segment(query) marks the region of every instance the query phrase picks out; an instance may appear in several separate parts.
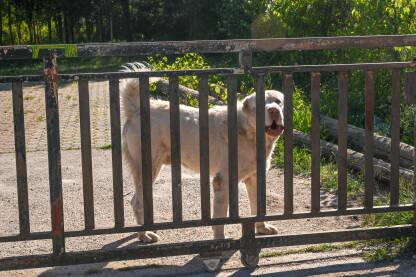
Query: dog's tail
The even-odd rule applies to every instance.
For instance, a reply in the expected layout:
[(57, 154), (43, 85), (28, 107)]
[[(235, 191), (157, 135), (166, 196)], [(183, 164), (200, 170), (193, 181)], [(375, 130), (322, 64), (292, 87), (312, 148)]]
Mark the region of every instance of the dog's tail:
[[(139, 79), (125, 79), (123, 83), (121, 94), (122, 99), (122, 103), (126, 119), (129, 119), (137, 115), (140, 110)], [(120, 72), (137, 72), (150, 71), (154, 70), (152, 66), (144, 62), (134, 62), (132, 63), (128, 63), (122, 66)], [(149, 79), (150, 83), (158, 81), (161, 78), (153, 77)]]

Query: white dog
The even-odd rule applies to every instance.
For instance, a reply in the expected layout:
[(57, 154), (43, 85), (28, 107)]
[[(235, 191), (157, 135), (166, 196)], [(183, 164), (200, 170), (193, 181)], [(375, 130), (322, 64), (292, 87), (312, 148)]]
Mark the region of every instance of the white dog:
[[(141, 154), (139, 83), (138, 79), (130, 79), (125, 82), (122, 92), (122, 98), (126, 119), (123, 130), (123, 153), (130, 168), (134, 181), (136, 192), (131, 202), (135, 216), (139, 225), (143, 224), (143, 202)], [(213, 218), (226, 217), (228, 208), (228, 157), (227, 108), (223, 106), (215, 106), (209, 110), (209, 139), (210, 175), (213, 179), (214, 200), (213, 207)], [(238, 129), (238, 181), (244, 181), (249, 197), (252, 215), (257, 214), (256, 135), (256, 94), (254, 93), (237, 105)], [(150, 100), (151, 141), (152, 157), (152, 168), (153, 184), (162, 166), (170, 164), (170, 119), (169, 102), (160, 100)], [(187, 106), (180, 105), (181, 162), (183, 166), (196, 172), (200, 171), (199, 142), (199, 109)], [(275, 90), (266, 90), (265, 95), (265, 121), (267, 169), (270, 165), (270, 159), (275, 143), (284, 129), (283, 110), (283, 94)], [(277, 234), (277, 229), (273, 226), (259, 221), (256, 225), (257, 232), (261, 234)], [(139, 232), (139, 239), (144, 242), (151, 243), (159, 240), (159, 236), (152, 232)], [(224, 239), (224, 226), (213, 226), (214, 239)], [(144, 67), (140, 68), (131, 65), (133, 71), (147, 70)]]

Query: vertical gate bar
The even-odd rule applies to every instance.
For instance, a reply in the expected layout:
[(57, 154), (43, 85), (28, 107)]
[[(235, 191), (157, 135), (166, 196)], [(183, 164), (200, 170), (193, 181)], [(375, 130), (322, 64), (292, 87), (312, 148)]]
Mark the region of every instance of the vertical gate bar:
[(374, 185), (373, 180), (373, 136), (374, 114), (374, 71), (366, 71), (365, 88), (365, 152), (365, 208), (373, 208), (373, 189)]
[(235, 76), (230, 75), (227, 80), (227, 98), (228, 110), (227, 114), (228, 118), (228, 145), (229, 179), (229, 205), (230, 209), (229, 214), (231, 218), (237, 218), (239, 214), (238, 203), (238, 152), (237, 129), (237, 107), (236, 94), (237, 84)]
[(264, 75), (259, 73), (256, 77), (256, 81), (255, 85), (256, 89), (256, 149), (257, 171), (257, 216), (264, 216), (266, 213), (266, 173), (265, 132), (265, 92)]
[(171, 147), (171, 164), (172, 186), (172, 200), (173, 218), (173, 222), (182, 222), (182, 200), (181, 177), (181, 165), (180, 132), (179, 102), (178, 81), (178, 76), (174, 76), (170, 77), (168, 91), (170, 102), (170, 125)]
[(284, 213), (287, 214), (293, 213), (293, 74), (285, 74), (283, 83), (284, 97), (284, 123), (285, 127), (284, 140)]
[(150, 225), (154, 223), (153, 208), (152, 181), (153, 175), (152, 171), (151, 140), (150, 110), (149, 87), (149, 77), (145, 76), (139, 78), (140, 103), (141, 131), (141, 143), (142, 165), (142, 181), (143, 191), (144, 225)]
[(311, 162), (312, 179), (311, 184), (311, 208), (312, 212), (318, 212), (320, 209), (320, 85), (321, 77), (320, 73), (312, 72), (311, 75), (311, 93), (312, 115), (312, 124), (311, 128), (312, 134), (312, 149), (311, 153), (312, 157)]
[(123, 191), (122, 163), (121, 137), (120, 116), (120, 107), (119, 84), (119, 79), (110, 79), (109, 82), (110, 104), (111, 133), (112, 152), (113, 186), (114, 208), (114, 213), (115, 227), (119, 228), (124, 226), (124, 214)]
[[(415, 177), (416, 175), (416, 110), (414, 113), (414, 123), (413, 136), (414, 140), (413, 159), (413, 169), (414, 175)], [(413, 214), (413, 225), (416, 225), (416, 179), (414, 176), (413, 180), (413, 192), (414, 196), (413, 203), (414, 207)]]
[(210, 221), (210, 195), (209, 152), (209, 128), (208, 105), (208, 93), (209, 89), (208, 84), (208, 76), (201, 76), (199, 82), (199, 126), (200, 160), (200, 167), (201, 197), (201, 217), (202, 221)]
[(44, 60), (45, 90), (45, 103), (46, 109), (47, 131), (48, 157), (49, 175), (50, 195), (51, 211), (52, 233), (53, 253), (57, 258), (65, 252), (64, 224), (63, 211), (62, 184), (61, 163), (60, 140), (59, 117), (58, 94), (58, 79), (56, 71), (56, 55), (53, 51), (49, 51), (47, 56)]
[(84, 205), (84, 219), (85, 229), (94, 229), (95, 227), (94, 213), (93, 184), (92, 164), (91, 145), (90, 117), (89, 100), (89, 93), (88, 80), (80, 80), (78, 81), (80, 124), (81, 149), (82, 163), (83, 193)]
[(392, 112), (391, 133), (391, 172), (390, 195), (390, 206), (397, 206), (399, 203), (399, 173), (400, 139), (400, 116), (401, 80), (401, 71), (398, 69), (393, 69), (392, 74)]
[(338, 152), (337, 156), (338, 172), (338, 210), (345, 210), (347, 206), (347, 135), (347, 119), (348, 101), (347, 97), (348, 87), (348, 73), (345, 71), (340, 71), (338, 77), (338, 88), (339, 92), (338, 101), (338, 143)]
[(13, 112), (14, 120), (15, 151), (16, 159), (17, 192), (18, 196), (19, 222), (20, 234), (28, 234), (30, 231), (29, 210), (28, 197), (27, 170), (26, 158), (25, 139), (24, 116), (23, 98), (22, 81), (12, 83)]

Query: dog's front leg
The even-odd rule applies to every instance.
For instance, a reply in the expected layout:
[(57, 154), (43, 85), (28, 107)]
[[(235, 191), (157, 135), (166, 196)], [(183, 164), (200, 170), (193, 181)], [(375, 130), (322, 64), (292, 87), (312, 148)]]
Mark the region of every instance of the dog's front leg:
[[(244, 180), (245, 185), (246, 183), (246, 188), (248, 193), (251, 210), (251, 214), (253, 215), (257, 215), (257, 177), (256, 173), (249, 177)], [(278, 232), (277, 228), (269, 224), (262, 222), (258, 222), (254, 225), (256, 226), (257, 233), (267, 235), (277, 234)]]
[[(143, 200), (143, 195), (141, 186), (137, 185), (137, 189), (135, 194), (133, 196), (131, 203), (138, 225), (143, 225), (144, 221)], [(147, 243), (152, 243), (156, 242), (161, 238), (155, 233), (150, 231), (147, 231), (143, 232), (138, 232), (138, 237), (140, 241)]]
[[(227, 214), (229, 199), (228, 192), (229, 194), (229, 189), (228, 182), (224, 181), (229, 178), (223, 173), (217, 173), (213, 180), (214, 197), (213, 212), (213, 218), (222, 218), (227, 216)], [(214, 234), (214, 239), (225, 239), (224, 232), (224, 225), (217, 225), (212, 227)]]

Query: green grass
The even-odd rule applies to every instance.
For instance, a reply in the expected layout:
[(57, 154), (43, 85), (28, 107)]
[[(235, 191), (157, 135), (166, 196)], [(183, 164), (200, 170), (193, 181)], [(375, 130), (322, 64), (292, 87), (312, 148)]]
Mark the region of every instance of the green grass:
[(99, 147), (99, 149), (111, 149), (112, 148), (112, 144), (110, 143), (111, 144), (107, 144)]
[(38, 116), (36, 120), (39, 122), (41, 122), (45, 120), (45, 118), (41, 115), (42, 116)]
[[(334, 194), (337, 194), (338, 190), (338, 172), (337, 165), (334, 159), (321, 159), (320, 174), (321, 186), (324, 191)], [(311, 151), (304, 147), (295, 146), (293, 149), (293, 173), (299, 176), (311, 177)], [(359, 195), (363, 193), (363, 176), (359, 173), (348, 172), (347, 185), (347, 196), (352, 199), (356, 199)], [(284, 165), (284, 137), (282, 137), (276, 145), (272, 158), (272, 164), (283, 169)]]
[(271, 257), (275, 257), (294, 254), (313, 253), (326, 252), (333, 251), (356, 248), (361, 243), (357, 242), (347, 242), (349, 243), (337, 244), (324, 244), (316, 246), (310, 246), (305, 248), (292, 250), (279, 251), (267, 252), (260, 254), (260, 257), (263, 258)]
[(388, 261), (393, 260), (399, 258), (411, 258), (415, 255), (416, 251), (416, 238), (412, 237), (408, 237), (406, 238), (387, 239), (379, 240), (373, 240), (365, 242), (364, 246), (371, 250), (364, 252), (364, 259), (369, 262), (377, 262)]
[(33, 113), (33, 110), (29, 109), (28, 109), (24, 111), (24, 115), (25, 114)]
[(23, 100), (27, 101), (25, 100), (31, 100), (35, 97), (33, 96), (24, 96), (23, 99)]

